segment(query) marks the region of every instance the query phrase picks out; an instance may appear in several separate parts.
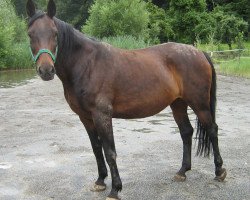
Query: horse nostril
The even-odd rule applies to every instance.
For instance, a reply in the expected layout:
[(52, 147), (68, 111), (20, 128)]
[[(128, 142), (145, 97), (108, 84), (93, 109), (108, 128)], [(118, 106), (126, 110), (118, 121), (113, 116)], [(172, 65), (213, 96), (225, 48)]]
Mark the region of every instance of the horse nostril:
[(38, 72), (41, 76), (42, 72), (41, 67), (38, 67)]
[(56, 68), (52, 67), (51, 72), (53, 74), (55, 74), (55, 69)]

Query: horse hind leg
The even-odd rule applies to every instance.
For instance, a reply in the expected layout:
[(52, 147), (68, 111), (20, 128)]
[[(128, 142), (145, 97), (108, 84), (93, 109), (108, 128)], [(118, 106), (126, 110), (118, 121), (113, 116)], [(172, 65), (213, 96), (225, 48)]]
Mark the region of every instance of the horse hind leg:
[(187, 110), (187, 104), (181, 99), (176, 99), (170, 106), (173, 112), (173, 115), (176, 122), (180, 131), (181, 136), (183, 143), (183, 154), (182, 165), (180, 169), (176, 174), (174, 177), (174, 180), (179, 182), (181, 181), (185, 181), (186, 179), (186, 171), (191, 170), (191, 154), (192, 142), (193, 128), (188, 117)]
[(223, 162), (222, 158), (220, 154), (218, 142), (218, 127), (214, 119), (213, 121), (211, 113), (209, 109), (205, 109), (207, 110), (201, 110), (196, 112), (196, 113), (198, 117), (198, 130), (197, 134), (198, 140), (198, 148), (197, 155), (202, 155), (204, 152), (204, 156), (209, 156), (210, 150), (210, 144), (212, 144), (213, 153), (214, 153), (215, 174), (216, 175), (215, 180), (219, 181), (223, 181), (226, 177), (227, 173), (225, 168), (222, 168)]

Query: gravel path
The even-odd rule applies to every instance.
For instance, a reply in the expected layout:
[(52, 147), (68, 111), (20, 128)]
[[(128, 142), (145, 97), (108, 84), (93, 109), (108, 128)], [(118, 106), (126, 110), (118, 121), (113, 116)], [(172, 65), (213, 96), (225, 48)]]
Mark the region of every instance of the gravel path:
[[(209, 159), (195, 157), (193, 152), (193, 163), (192, 170), (187, 173), (188, 179), (183, 183), (177, 183), (172, 181), (173, 174), (180, 168), (182, 153), (182, 142), (177, 128), (169, 108), (157, 115), (146, 119), (130, 120), (114, 119), (114, 128), (118, 157), (118, 166), (123, 183), (123, 190), (119, 196), (124, 200), (170, 200), (231, 199), (250, 199), (250, 116), (250, 79), (227, 77), (218, 75), (218, 91), (217, 120), (219, 127), (219, 141), (222, 155), (228, 174), (225, 182), (221, 183), (214, 181), (214, 173), (213, 156)], [(97, 168), (88, 137), (79, 119), (69, 108), (63, 96), (62, 86), (58, 78), (50, 82), (43, 82), (39, 78), (31, 79), (28, 84), (11, 88), (0, 88), (0, 200), (46, 200), (50, 199), (63, 200), (104, 200), (111, 187), (110, 175), (107, 180), (107, 190), (100, 193), (94, 193), (89, 190), (97, 175)], [(190, 111), (190, 119), (195, 119), (194, 114)]]

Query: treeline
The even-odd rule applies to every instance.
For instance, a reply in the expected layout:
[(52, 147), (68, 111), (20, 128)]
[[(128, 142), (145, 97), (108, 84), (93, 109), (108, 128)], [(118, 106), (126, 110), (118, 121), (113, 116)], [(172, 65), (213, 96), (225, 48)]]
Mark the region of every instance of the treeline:
[[(243, 40), (248, 40), (250, 27), (250, 0), (145, 0), (55, 0), (57, 7), (57, 17), (71, 24), (76, 28), (87, 34), (101, 39), (105, 38), (121, 36), (123, 37), (130, 36), (151, 44), (155, 44), (169, 41), (173, 41), (192, 44), (198, 43), (207, 43), (211, 42), (224, 43), (228, 44), (229, 48), (232, 48), (232, 44), (237, 42), (239, 47), (243, 45)], [(18, 55), (20, 54), (20, 50), (24, 49), (22, 45), (27, 44), (27, 40), (25, 28), (26, 18), (26, 8), (25, 10), (26, 1), (14, 0), (1, 0), (0, 21), (0, 66), (10, 66), (14, 62), (7, 59), (10, 55), (14, 60), (18, 60)], [(47, 1), (41, 0), (34, 0), (39, 8), (46, 10)], [(14, 48), (19, 44), (19, 50)], [(13, 53), (12, 49), (15, 49)]]
[[(130, 35), (137, 37), (139, 35), (152, 43), (156, 43), (170, 41), (175, 41), (194, 44), (198, 40), (204, 43), (212, 39), (228, 44), (230, 48), (233, 41), (248, 38), (250, 18), (250, 1), (248, 0), (157, 0), (66, 0), (55, 0), (58, 8), (57, 17), (71, 24), (76, 28), (96, 37), (104, 37)], [(25, 11), (25, 1), (12, 0), (19, 16), (26, 16)], [(45, 8), (47, 2), (43, 0), (36, 0), (38, 7)]]

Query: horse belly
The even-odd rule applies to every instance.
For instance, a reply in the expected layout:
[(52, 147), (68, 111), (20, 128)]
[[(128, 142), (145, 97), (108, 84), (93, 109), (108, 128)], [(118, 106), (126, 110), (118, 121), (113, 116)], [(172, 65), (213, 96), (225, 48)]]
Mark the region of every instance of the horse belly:
[(175, 96), (170, 94), (168, 95), (165, 93), (158, 93), (160, 94), (155, 94), (132, 97), (128, 97), (122, 101), (116, 102), (114, 102), (113, 107), (113, 117), (116, 118), (132, 119), (135, 118), (143, 118), (148, 117), (154, 115), (158, 113), (164, 109), (174, 101), (175, 97)]

